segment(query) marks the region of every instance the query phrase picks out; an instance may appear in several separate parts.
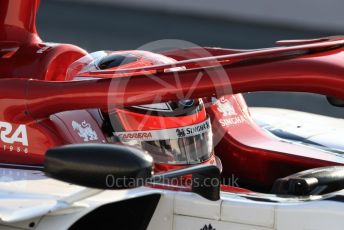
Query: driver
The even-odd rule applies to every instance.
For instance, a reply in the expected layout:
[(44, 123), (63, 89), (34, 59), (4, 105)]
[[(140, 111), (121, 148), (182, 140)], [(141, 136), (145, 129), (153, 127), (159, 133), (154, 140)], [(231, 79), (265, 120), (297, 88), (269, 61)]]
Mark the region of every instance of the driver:
[[(197, 164), (215, 164), (222, 167), (219, 159), (214, 156), (213, 137), (210, 120), (206, 112), (202, 99), (191, 100), (169, 101), (170, 102), (135, 106), (117, 109), (104, 115), (112, 123), (112, 134), (117, 140), (123, 144), (133, 146), (149, 152), (153, 157), (155, 165), (155, 171), (165, 171)], [(69, 71), (67, 77), (71, 80), (77, 78), (90, 77), (89, 71), (116, 70), (174, 63), (174, 59), (158, 54), (146, 51), (136, 51), (126, 51), (110, 52), (100, 51), (89, 55), (77, 61)], [(171, 72), (179, 70), (184, 67), (179, 67), (166, 70)]]

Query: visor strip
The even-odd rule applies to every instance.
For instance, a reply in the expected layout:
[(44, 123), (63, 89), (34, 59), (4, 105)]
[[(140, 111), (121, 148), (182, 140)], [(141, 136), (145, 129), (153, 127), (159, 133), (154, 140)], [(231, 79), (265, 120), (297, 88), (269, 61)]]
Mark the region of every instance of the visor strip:
[(208, 132), (211, 128), (210, 118), (208, 118), (208, 119), (200, 123), (194, 125), (175, 128), (159, 130), (132, 131), (130, 132), (114, 132), (113, 134), (117, 136), (121, 141), (128, 141), (132, 140), (143, 141), (168, 140), (176, 139), (180, 138), (196, 136), (203, 133)]

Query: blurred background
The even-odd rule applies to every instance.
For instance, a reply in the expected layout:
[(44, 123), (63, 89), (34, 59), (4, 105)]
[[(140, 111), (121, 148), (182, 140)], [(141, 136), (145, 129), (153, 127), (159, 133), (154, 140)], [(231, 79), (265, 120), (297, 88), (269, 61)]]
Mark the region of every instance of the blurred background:
[[(112, 50), (135, 49), (149, 42), (164, 39), (181, 39), (203, 46), (210, 46), (242, 49), (267, 47), (274, 46), (275, 41), (285, 39), (312, 38), (324, 36), (344, 34), (344, 2), (340, 0), (292, 0), (286, 1), (264, 0), (257, 1), (247, 0), (195, 0), (191, 1), (179, 0), (51, 0), (41, 0), (37, 23), (40, 35), (46, 41), (75, 44), (84, 48), (90, 52), (100, 50)], [(344, 108), (336, 108), (329, 105), (323, 96), (310, 94), (262, 92), (246, 94), (247, 103), (251, 106), (280, 107), (344, 118)]]

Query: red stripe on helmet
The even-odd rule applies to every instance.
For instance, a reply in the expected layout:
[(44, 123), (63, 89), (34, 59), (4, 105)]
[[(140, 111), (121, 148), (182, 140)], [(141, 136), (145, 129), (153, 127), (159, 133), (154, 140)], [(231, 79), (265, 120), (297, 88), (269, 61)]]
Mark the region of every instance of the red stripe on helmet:
[(150, 130), (154, 130), (174, 128), (197, 124), (207, 119), (206, 113), (203, 107), (202, 110), (194, 114), (183, 116), (177, 116), (172, 117), (162, 116), (156, 116), (147, 114), (143, 114), (125, 110), (118, 109), (117, 112), (118, 116), (122, 123), (125, 130), (126, 131)]

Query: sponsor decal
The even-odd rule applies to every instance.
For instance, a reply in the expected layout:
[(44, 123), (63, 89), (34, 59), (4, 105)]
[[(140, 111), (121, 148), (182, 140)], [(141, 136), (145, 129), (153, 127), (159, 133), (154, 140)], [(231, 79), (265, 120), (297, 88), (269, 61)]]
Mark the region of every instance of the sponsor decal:
[(13, 181), (15, 182), (19, 180), (22, 182), (18, 183), (11, 183), (11, 188), (20, 189), (25, 189), (27, 185), (27, 181), (30, 180), (30, 176), (33, 175), (27, 170), (13, 169), (5, 168), (1, 168), (0, 171), (0, 183), (4, 183), (2, 182), (8, 183)]
[(241, 124), (245, 122), (245, 118), (241, 115), (239, 116), (238, 116), (230, 118), (219, 119), (219, 121), (222, 127), (230, 126), (235, 125)]
[(222, 97), (214, 103), (217, 107), (217, 110), (221, 113), (222, 117), (219, 121), (222, 127), (224, 127), (241, 124), (245, 122), (245, 119), (243, 115), (238, 115), (234, 107), (231, 102), (227, 99), (223, 97)]
[(202, 228), (199, 230), (215, 230), (217, 229), (213, 228), (211, 224), (207, 225), (206, 225)]
[(237, 114), (231, 102), (227, 99), (223, 97), (222, 97), (215, 103), (217, 106), (217, 110), (222, 113), (223, 116), (232, 116), (237, 115)]
[(51, 48), (50, 46), (45, 46), (40, 49), (36, 51), (38, 52), (35, 53), (39, 54), (42, 54), (47, 50)]
[(98, 140), (98, 138), (97, 134), (92, 128), (90, 124), (85, 121), (83, 121), (80, 125), (78, 122), (74, 121), (72, 121), (72, 126), (74, 130), (78, 131), (78, 135), (82, 138), (83, 138), (83, 141), (86, 142)]
[(176, 129), (176, 133), (179, 139), (180, 138), (187, 136), (193, 136), (193, 134), (196, 134), (203, 133), (209, 129), (210, 127), (210, 123), (208, 122), (204, 122), (200, 124), (192, 127), (188, 127), (184, 128)]
[(40, 49), (35, 52), (38, 54), (42, 54), (51, 48), (55, 47), (55, 46), (59, 44), (56, 43), (46, 42)]
[(5, 151), (10, 151), (23, 152), (27, 153), (28, 152), (28, 148), (27, 148), (29, 144), (28, 142), (27, 129), (26, 125), (21, 124), (16, 128), (14, 128), (12, 124), (7, 122), (0, 121), (0, 140), (2, 143), (2, 149)]
[(114, 135), (118, 137), (120, 140), (125, 141), (135, 140), (142, 141), (166, 140), (171, 139), (175, 139), (194, 136), (207, 132), (211, 129), (210, 119), (208, 117), (208, 119), (198, 124), (194, 125), (177, 128), (158, 130), (141, 131), (121, 132), (114, 132)]
[(148, 132), (144, 132), (140, 133), (139, 132), (137, 133), (128, 133), (120, 134), (118, 135), (120, 139), (148, 139), (152, 138), (152, 133)]
[(186, 134), (184, 130), (185, 129), (176, 129), (176, 133), (178, 137), (178, 138), (182, 138), (186, 136)]

